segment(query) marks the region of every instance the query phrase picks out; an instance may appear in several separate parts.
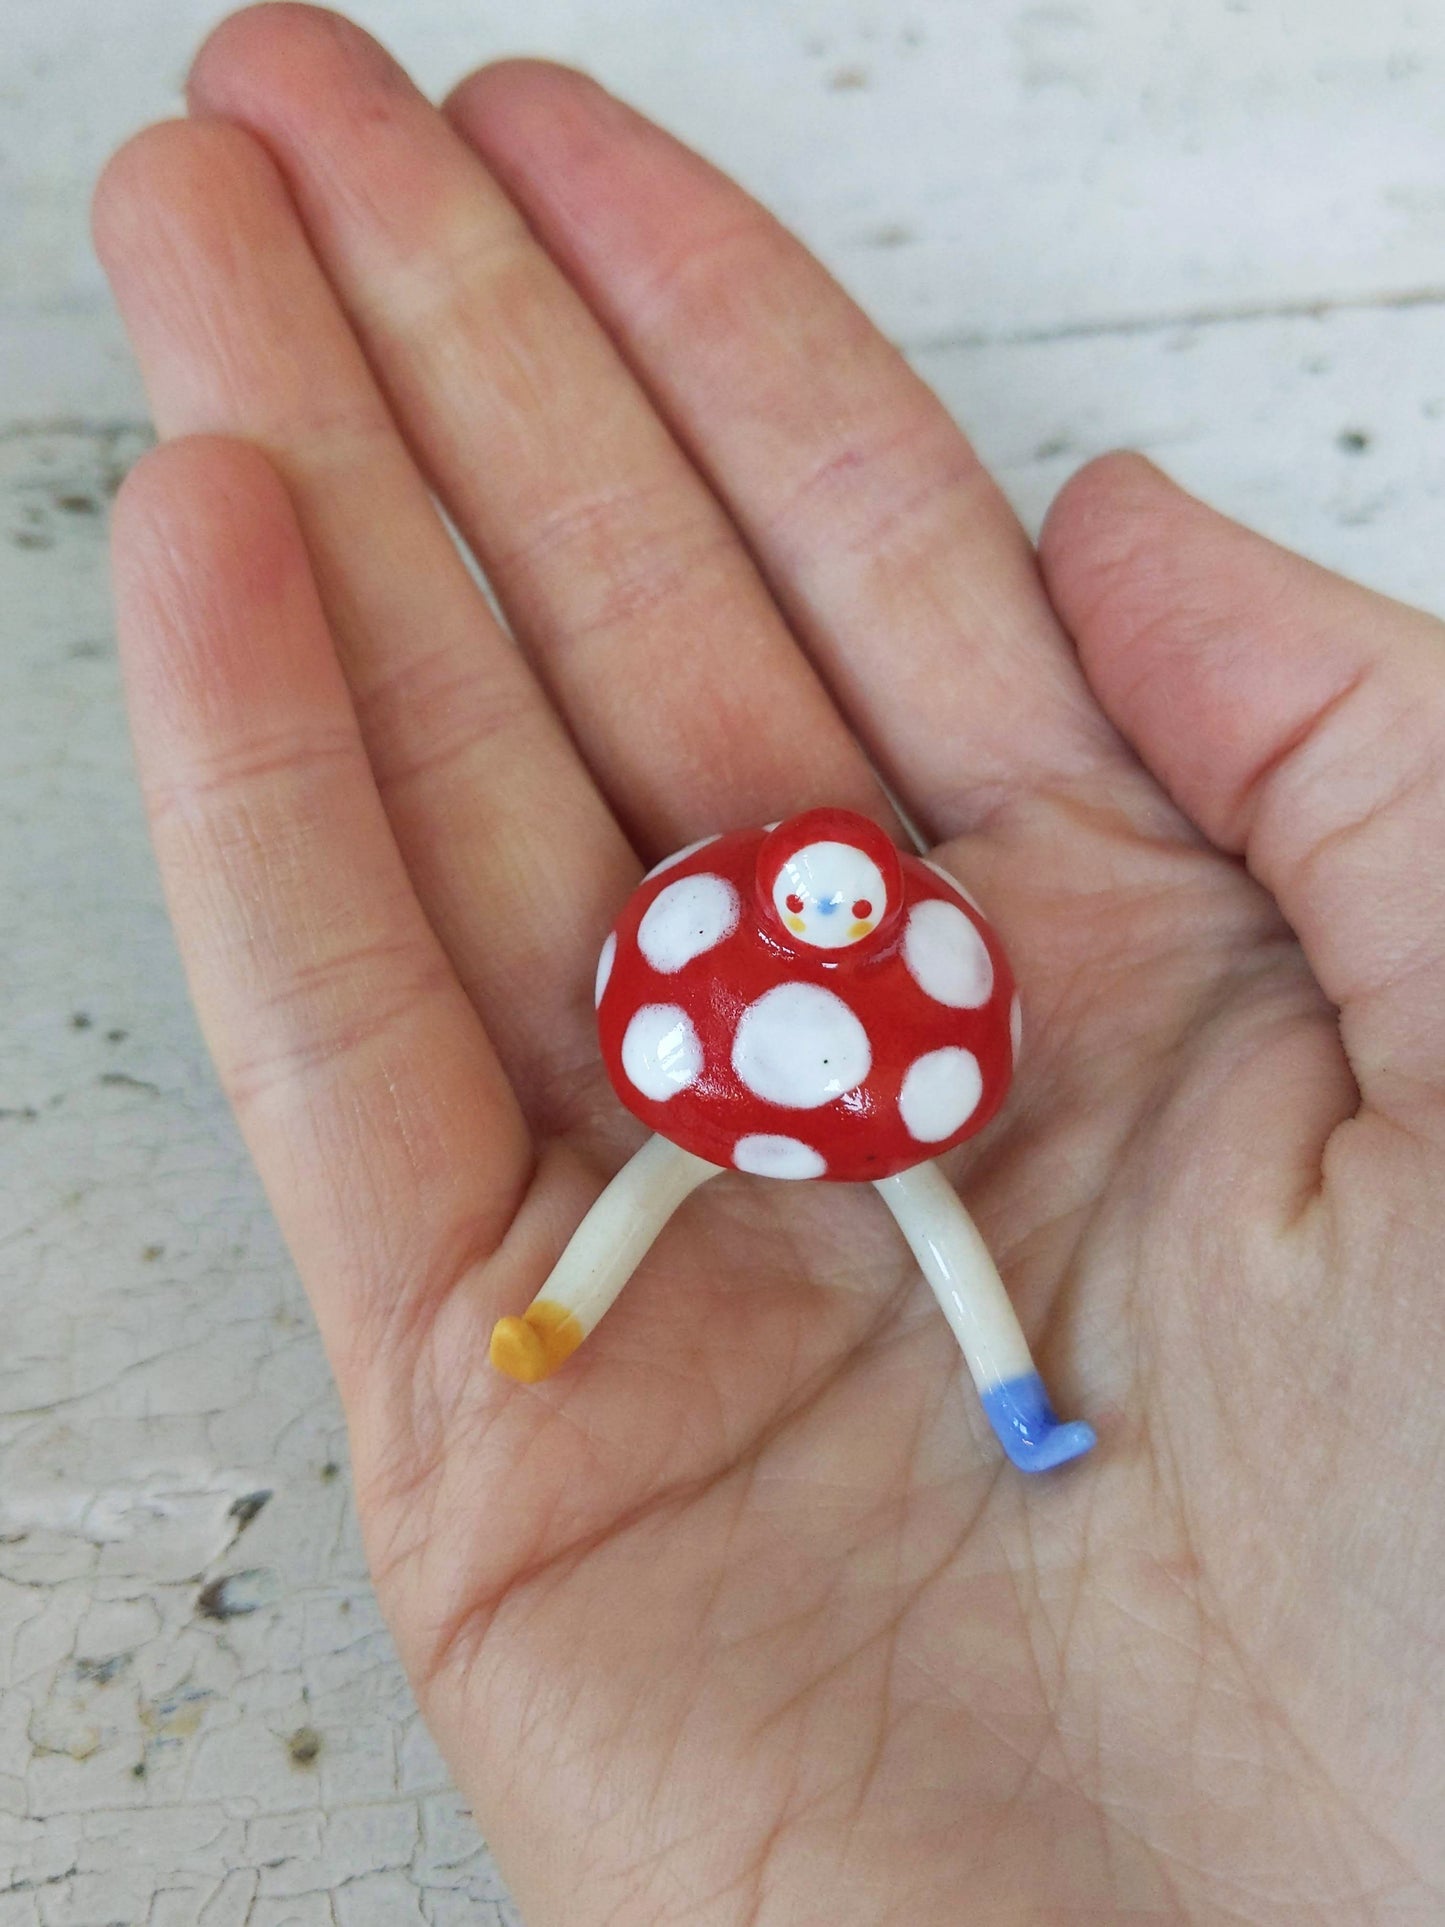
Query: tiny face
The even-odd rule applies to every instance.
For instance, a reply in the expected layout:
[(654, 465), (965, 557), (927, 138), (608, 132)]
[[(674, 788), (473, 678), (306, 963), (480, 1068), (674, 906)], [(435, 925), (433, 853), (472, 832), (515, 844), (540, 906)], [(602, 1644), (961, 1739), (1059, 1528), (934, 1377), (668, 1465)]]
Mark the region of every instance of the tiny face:
[(888, 909), (882, 875), (872, 860), (855, 846), (835, 841), (818, 841), (805, 846), (784, 861), (773, 887), (773, 905), (783, 925), (796, 937), (818, 948), (841, 948), (861, 940), (874, 930)]

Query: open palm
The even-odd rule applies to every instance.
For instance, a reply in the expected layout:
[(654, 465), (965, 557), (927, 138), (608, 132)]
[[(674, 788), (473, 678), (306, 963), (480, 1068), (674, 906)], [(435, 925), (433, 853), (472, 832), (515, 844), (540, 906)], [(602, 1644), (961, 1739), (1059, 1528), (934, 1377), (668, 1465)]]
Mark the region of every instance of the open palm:
[[(1439, 1819), (1445, 1184), (1445, 655), (1438, 627), (1215, 518), (1134, 457), (1096, 464), (1065, 491), (1038, 559), (942, 407), (808, 254), (737, 188), (576, 72), (526, 60), (483, 69), (437, 112), (359, 30), (329, 13), (277, 4), (232, 17), (197, 59), (189, 120), (146, 130), (114, 157), (97, 192), (96, 235), (144, 367), (163, 444), (132, 471), (116, 508), (115, 581), (137, 748), (167, 890), (206, 1036), (307, 1284), (347, 1408), (361, 1518), (380, 1597), (425, 1713), (533, 1922), (874, 1923), (1437, 1920), (1445, 1878)], [(528, 1301), (579, 1218), (641, 1135), (605, 1087), (589, 994), (598, 942), (643, 867), (686, 840), (829, 801), (898, 825), (889, 791), (989, 909), (1022, 981), (1025, 1052), (1007, 1112), (951, 1169), (988, 1235), (1059, 1402), (1096, 1423), (1099, 1449), (1069, 1472), (1029, 1482), (1001, 1461), (935, 1306), (872, 1189), (720, 1177), (684, 1207), (596, 1336), (556, 1379), (523, 1389), (487, 1367), (492, 1321)], [(510, 636), (451, 541), (430, 490), (483, 564)]]

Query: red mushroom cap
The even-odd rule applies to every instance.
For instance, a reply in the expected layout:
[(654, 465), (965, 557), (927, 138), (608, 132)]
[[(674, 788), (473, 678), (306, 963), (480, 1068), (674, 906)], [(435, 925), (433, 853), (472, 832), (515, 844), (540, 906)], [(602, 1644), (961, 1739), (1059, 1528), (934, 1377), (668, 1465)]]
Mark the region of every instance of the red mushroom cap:
[(1017, 998), (1003, 947), (975, 905), (943, 870), (897, 849), (877, 825), (848, 811), (814, 810), (778, 825), (709, 839), (657, 865), (629, 899), (602, 949), (597, 982), (599, 1037), (607, 1072), (623, 1104), (657, 1133), (710, 1162), (779, 1177), (874, 1181), (938, 1155), (983, 1128), (1004, 1100), (1012, 1075), (1017, 1041)]

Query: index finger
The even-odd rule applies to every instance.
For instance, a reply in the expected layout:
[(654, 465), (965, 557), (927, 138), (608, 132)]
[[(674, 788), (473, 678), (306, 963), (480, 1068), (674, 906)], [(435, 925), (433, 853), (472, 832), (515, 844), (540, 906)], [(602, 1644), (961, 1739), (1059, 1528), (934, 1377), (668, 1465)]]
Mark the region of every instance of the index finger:
[(531, 1141), (493, 1049), (416, 897), (383, 811), (292, 506), (278, 477), (258, 449), (223, 437), (192, 437), (161, 444), (129, 472), (115, 506), (114, 553), (117, 623), (140, 774), (168, 903), (204, 1036), (310, 1295), (344, 1398), (380, 1359), (399, 1372), (450, 1288), (503, 1238), (532, 1172)]

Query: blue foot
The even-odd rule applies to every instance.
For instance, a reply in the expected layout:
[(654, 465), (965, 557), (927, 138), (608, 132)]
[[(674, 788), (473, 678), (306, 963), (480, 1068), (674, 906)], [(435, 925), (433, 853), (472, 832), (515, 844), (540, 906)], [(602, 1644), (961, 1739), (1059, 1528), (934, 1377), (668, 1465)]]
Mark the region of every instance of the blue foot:
[(1059, 1422), (1052, 1409), (1040, 1375), (1029, 1373), (1003, 1383), (982, 1394), (983, 1407), (1011, 1462), (1026, 1472), (1045, 1471), (1087, 1453), (1096, 1442), (1094, 1430), (1085, 1421)]

